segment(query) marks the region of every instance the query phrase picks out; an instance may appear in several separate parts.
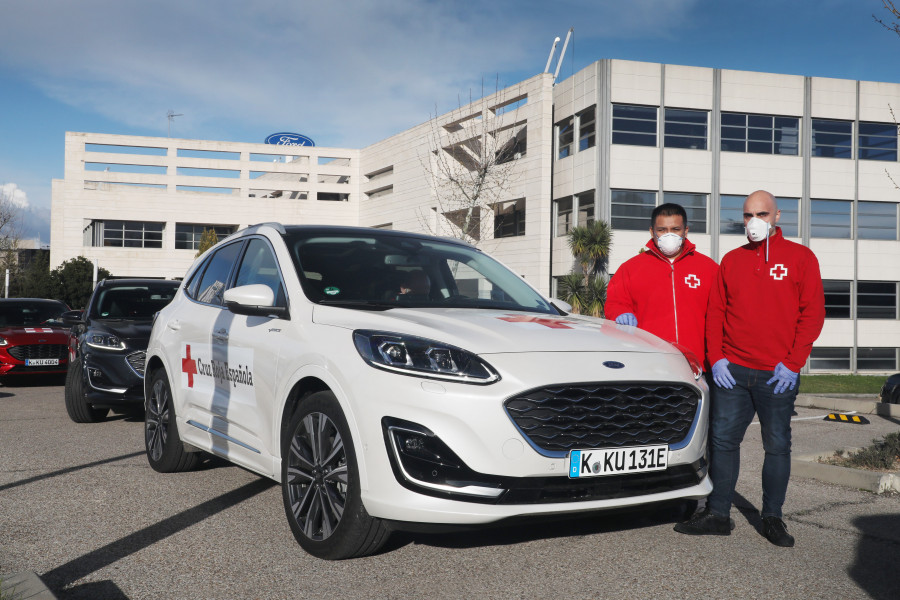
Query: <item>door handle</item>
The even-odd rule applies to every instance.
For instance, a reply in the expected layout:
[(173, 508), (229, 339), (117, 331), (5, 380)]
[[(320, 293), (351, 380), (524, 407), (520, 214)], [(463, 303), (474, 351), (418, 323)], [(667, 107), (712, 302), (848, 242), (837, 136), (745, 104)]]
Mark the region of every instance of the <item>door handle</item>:
[(213, 340), (223, 343), (228, 342), (228, 331), (223, 328), (214, 332), (212, 336)]
[(180, 321), (176, 320), (172, 320), (167, 323), (167, 327), (171, 329), (176, 331), (180, 329), (181, 325)]

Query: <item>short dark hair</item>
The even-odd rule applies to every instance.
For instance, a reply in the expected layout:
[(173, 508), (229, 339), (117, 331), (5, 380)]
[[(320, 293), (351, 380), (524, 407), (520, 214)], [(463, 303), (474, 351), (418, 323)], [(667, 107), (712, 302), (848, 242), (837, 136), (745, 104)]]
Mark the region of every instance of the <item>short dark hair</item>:
[(681, 205), (674, 203), (665, 203), (656, 207), (652, 212), (650, 225), (651, 229), (655, 227), (655, 223), (658, 216), (681, 216), (686, 229), (688, 226), (688, 221), (686, 211)]

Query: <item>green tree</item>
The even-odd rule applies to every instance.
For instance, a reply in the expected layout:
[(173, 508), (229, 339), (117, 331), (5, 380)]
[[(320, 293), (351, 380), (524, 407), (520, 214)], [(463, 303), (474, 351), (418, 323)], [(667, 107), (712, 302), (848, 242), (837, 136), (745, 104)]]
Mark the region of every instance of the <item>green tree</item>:
[(207, 250), (213, 246), (218, 242), (218, 237), (214, 229), (210, 228), (209, 229), (205, 228), (202, 233), (200, 238), (198, 250), (195, 257), (199, 257)]
[[(50, 273), (51, 283), (54, 293), (53, 297), (63, 301), (74, 309), (84, 308), (93, 290), (93, 263), (82, 255), (64, 262)], [(111, 273), (101, 266), (98, 270), (98, 281), (110, 277)]]
[(560, 278), (558, 285), (558, 294), (561, 299), (571, 304), (575, 313), (602, 317), (608, 281), (606, 274), (612, 238), (611, 228), (605, 221), (597, 220), (592, 223), (572, 228), (567, 235), (569, 246), (581, 270), (581, 274), (575, 271)]
[(20, 275), (17, 279), (16, 291), (16, 295), (20, 297), (47, 298), (55, 298), (54, 289), (51, 278), (49, 263), (49, 251), (40, 251), (25, 269), (21, 271)]

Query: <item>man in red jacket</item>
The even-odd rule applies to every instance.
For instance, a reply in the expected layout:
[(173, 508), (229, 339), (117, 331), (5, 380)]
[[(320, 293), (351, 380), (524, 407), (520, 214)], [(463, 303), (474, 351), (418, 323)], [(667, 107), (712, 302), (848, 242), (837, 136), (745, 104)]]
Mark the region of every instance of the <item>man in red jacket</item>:
[(609, 283), (604, 311), (607, 318), (624, 325), (637, 326), (667, 341), (679, 344), (692, 352), (702, 365), (705, 358), (705, 324), (708, 299), (718, 268), (713, 260), (697, 251), (695, 245), (687, 239), (689, 227), (685, 210), (679, 204), (667, 203), (656, 207), (651, 216), (650, 239), (646, 245), (646, 250), (625, 262), (616, 272)]
[(710, 434), (710, 476), (714, 488), (707, 501), (706, 510), (675, 526), (675, 531), (697, 535), (731, 535), (729, 515), (740, 463), (740, 443), (755, 413), (759, 418), (765, 455), (762, 474), (762, 533), (773, 544), (786, 547), (794, 546), (794, 538), (788, 533), (781, 516), (790, 473), (791, 420), (799, 375), (823, 326), (825, 314), (823, 287), (817, 258), (807, 247), (784, 239), (780, 228), (775, 226), (781, 215), (773, 195), (765, 191), (756, 191), (748, 196), (743, 206), (743, 215), (749, 243), (728, 253), (723, 257), (709, 303), (706, 327), (708, 354), (713, 376)]

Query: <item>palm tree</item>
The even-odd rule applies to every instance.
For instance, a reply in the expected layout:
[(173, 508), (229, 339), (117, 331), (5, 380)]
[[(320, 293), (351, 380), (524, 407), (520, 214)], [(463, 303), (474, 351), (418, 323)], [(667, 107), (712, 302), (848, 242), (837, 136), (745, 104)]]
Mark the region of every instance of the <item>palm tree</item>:
[(612, 236), (611, 227), (604, 221), (597, 220), (586, 225), (572, 228), (567, 234), (569, 246), (576, 260), (581, 267), (582, 274), (573, 272), (560, 278), (558, 284), (558, 294), (561, 299), (571, 304), (575, 313), (602, 317), (606, 296), (607, 279), (605, 275), (608, 262)]

